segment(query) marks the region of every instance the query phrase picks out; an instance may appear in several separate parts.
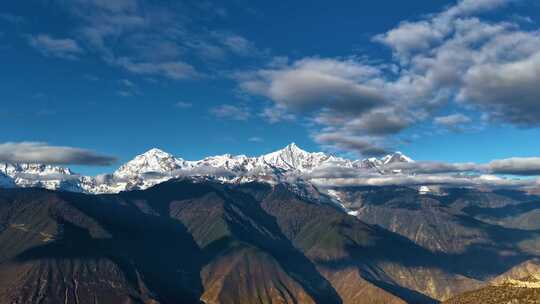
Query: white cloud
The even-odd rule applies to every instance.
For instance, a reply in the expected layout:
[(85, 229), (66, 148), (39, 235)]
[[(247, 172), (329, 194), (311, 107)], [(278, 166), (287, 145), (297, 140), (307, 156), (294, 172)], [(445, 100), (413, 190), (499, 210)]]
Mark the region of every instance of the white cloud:
[(385, 103), (385, 98), (376, 83), (371, 83), (370, 79), (380, 73), (377, 69), (363, 64), (354, 60), (345, 60), (310, 58), (306, 58), (290, 65), (275, 69), (265, 69), (239, 76), (240, 85), (243, 89), (251, 93), (266, 96), (282, 106), (297, 111), (309, 111), (324, 108), (340, 111), (350, 111), (356, 113), (360, 113), (374, 107)]
[(463, 175), (399, 175), (370, 175), (364, 176), (360, 175), (353, 178), (333, 178), (329, 179), (323, 178), (311, 179), (317, 185), (328, 187), (329, 186), (381, 186), (398, 185), (407, 186), (430, 185), (440, 185), (466, 187), (509, 187), (514, 188), (533, 187), (538, 185), (538, 180), (516, 179), (504, 178), (491, 175), (481, 175), (477, 176)]
[(540, 83), (540, 48), (537, 53), (527, 58), (506, 63), (486, 63), (475, 66), (468, 70), (464, 78), (464, 85), (461, 89), (459, 99), (465, 102), (471, 102), (477, 105), (490, 114), (492, 118), (501, 120), (523, 126), (540, 126), (540, 88), (538, 84)]
[(386, 169), (391, 170), (400, 170), (412, 174), (427, 174), (450, 173), (472, 173), (479, 174), (502, 175), (533, 176), (538, 175), (540, 176), (540, 157), (515, 157), (511, 158), (494, 160), (488, 163), (483, 164), (469, 163), (456, 163), (434, 162), (420, 162), (422, 161), (411, 163), (396, 163), (386, 166)]
[(444, 34), (436, 28), (434, 28), (430, 22), (424, 21), (419, 22), (402, 22), (399, 27), (391, 30), (386, 33), (375, 36), (374, 40), (385, 44), (393, 48), (397, 54), (404, 54), (409, 55), (411, 52), (429, 48), (432, 44), (441, 40), (444, 38)]
[[(310, 57), (291, 62), (287, 60), (237, 76), (239, 86), (246, 92), (268, 98), (281, 108), (307, 118), (314, 123), (311, 131), (315, 138), (325, 138), (324, 145), (331, 145), (330, 138), (335, 139), (334, 147), (357, 151), (364, 150), (366, 138), (380, 146), (388, 143), (393, 136), (408, 128), (433, 117), (435, 112), (448, 105), (488, 119), (483, 121), (500, 121), (524, 127), (535, 127), (540, 125), (540, 53), (540, 31), (523, 29), (517, 24), (507, 21), (485, 21), (478, 17), (481, 13), (502, 7), (513, 0), (462, 0), (439, 13), (426, 16), (417, 21), (403, 21), (396, 28), (375, 36), (373, 40), (391, 48), (394, 55), (392, 61), (375, 64), (365, 59), (351, 58), (324, 58)], [(460, 113), (445, 117), (436, 117), (434, 122), (454, 130), (461, 130), (460, 124), (474, 123), (471, 119)]]
[[(363, 168), (351, 168), (331, 166), (320, 167), (304, 177), (322, 186), (350, 186), (369, 185), (373, 186), (394, 185), (403, 185), (407, 186), (420, 185), (437, 185), (456, 186), (489, 187), (536, 188), (540, 185), (540, 178), (530, 178), (530, 176), (540, 176), (540, 158), (536, 157), (528, 158), (514, 158), (495, 160), (485, 164), (467, 163), (424, 162), (402, 163), (393, 163), (383, 166), (377, 171)], [(506, 177), (500, 175), (513, 175), (513, 177)], [(383, 170), (382, 176), (379, 170)]]
[(50, 146), (45, 143), (35, 142), (8, 142), (0, 144), (0, 162), (19, 163), (61, 164), (64, 165), (70, 164), (75, 165), (88, 165), (105, 166), (110, 165), (116, 161), (116, 158), (109, 156), (99, 154), (89, 150), (71, 147), (57, 146)]

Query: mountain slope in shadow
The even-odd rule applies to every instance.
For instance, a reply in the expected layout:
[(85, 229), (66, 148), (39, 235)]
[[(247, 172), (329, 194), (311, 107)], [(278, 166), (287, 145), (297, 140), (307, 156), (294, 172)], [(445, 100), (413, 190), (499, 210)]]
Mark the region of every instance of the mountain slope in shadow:
[[(297, 303), (392, 303), (435, 303), (458, 293), (481, 286), (481, 281), (471, 278), (455, 260), (469, 256), (467, 252), (434, 251), (407, 237), (348, 215), (336, 206), (309, 200), (282, 184), (249, 183), (237, 185), (187, 179), (168, 181), (146, 190), (107, 195), (89, 195), (33, 189), (0, 189), (0, 303)], [(480, 225), (466, 217), (460, 225), (464, 228)], [(381, 196), (383, 207), (395, 194), (384, 192)], [(506, 232), (491, 227), (493, 235)], [(529, 235), (523, 235), (522, 240), (529, 240)]]

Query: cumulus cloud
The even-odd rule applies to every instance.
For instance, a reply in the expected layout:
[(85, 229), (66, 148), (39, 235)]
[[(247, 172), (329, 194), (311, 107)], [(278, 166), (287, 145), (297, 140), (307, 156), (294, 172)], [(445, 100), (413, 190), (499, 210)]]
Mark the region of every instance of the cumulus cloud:
[(75, 40), (69, 39), (65, 39), (55, 38), (49, 35), (43, 34), (28, 37), (29, 44), (41, 53), (46, 56), (56, 57), (60, 58), (71, 59), (75, 59), (84, 52), (83, 50)]
[(536, 53), (529, 57), (506, 63), (486, 63), (475, 66), (468, 70), (464, 78), (464, 85), (461, 89), (459, 98), (464, 101), (470, 101), (479, 106), (494, 118), (521, 126), (540, 126), (540, 89), (538, 85), (540, 82), (540, 50)]
[(249, 109), (243, 106), (228, 104), (224, 104), (213, 108), (209, 110), (211, 114), (218, 118), (225, 119), (241, 121), (247, 121), (251, 116)]
[(114, 157), (103, 155), (97, 153), (89, 150), (71, 147), (57, 146), (50, 146), (45, 143), (33, 142), (8, 142), (0, 144), (0, 161), (12, 163), (37, 163), (44, 164), (67, 165), (80, 165), (107, 166), (112, 164), (117, 160)]
[(495, 9), (505, 5), (513, 0), (461, 0), (456, 4), (437, 14), (432, 15), (426, 20), (422, 20), (414, 22), (404, 21), (399, 24), (396, 28), (392, 29), (385, 33), (379, 34), (374, 37), (375, 41), (385, 44), (393, 49), (396, 56), (402, 60), (407, 60), (418, 51), (422, 51), (448, 40), (449, 36), (454, 31), (455, 23), (467, 18), (472, 15), (486, 11)]
[(408, 55), (413, 51), (429, 48), (434, 42), (439, 41), (444, 38), (444, 34), (436, 28), (434, 28), (430, 22), (424, 21), (419, 22), (402, 22), (399, 27), (391, 30), (384, 34), (380, 34), (374, 37), (375, 41), (383, 43), (393, 48), (397, 54), (406, 54)]
[(292, 63), (281, 60), (279, 64), (272, 63), (268, 68), (238, 75), (237, 78), (242, 89), (250, 93), (264, 96), (274, 101), (276, 105), (266, 109), (264, 115), (271, 123), (294, 117), (286, 115), (308, 116), (313, 124), (321, 129), (313, 132), (315, 140), (320, 143), (335, 148), (351, 150), (364, 155), (377, 155), (386, 152), (367, 137), (379, 136), (398, 133), (413, 123), (416, 109), (414, 102), (398, 103), (394, 95), (399, 91), (390, 87), (380, 68), (368, 65), (357, 59), (306, 58)]
[[(373, 41), (389, 47), (393, 52), (393, 59), (387, 62), (375, 61), (357, 57), (337, 58), (308, 57), (294, 61), (280, 60), (275, 65), (274, 60), (265, 68), (241, 74), (237, 77), (240, 88), (249, 93), (266, 97), (281, 108), (312, 121), (312, 133), (321, 134), (319, 142), (346, 150), (364, 151), (366, 137), (379, 143), (391, 142), (393, 136), (418, 123), (432, 118), (437, 111), (446, 106), (474, 113), (487, 118), (487, 122), (492, 121), (509, 123), (523, 127), (535, 127), (540, 125), (540, 86), (536, 85), (540, 80), (540, 31), (524, 29), (509, 16), (507, 21), (486, 21), (481, 19), (481, 13), (497, 9), (510, 3), (513, 0), (462, 0), (438, 13), (425, 16), (416, 21), (404, 21), (388, 31), (374, 36)], [(453, 114), (448, 116), (434, 118), (435, 123), (453, 130), (462, 130), (461, 125), (474, 122), (464, 114)]]
[(539, 105), (540, 89), (533, 84), (538, 82), (540, 36), (539, 31), (529, 31), (521, 29), (519, 25), (508, 21), (492, 22), (483, 21), (473, 15), (477, 13), (498, 8), (511, 2), (507, 0), (495, 0), (473, 1), (463, 0), (448, 9), (425, 20), (404, 23), (386, 33), (376, 36), (375, 40), (382, 42), (391, 47), (403, 71), (397, 83), (407, 80), (404, 84), (415, 85), (429, 93), (426, 105), (439, 94), (446, 94), (450, 101), (453, 97), (464, 106), (472, 106), (493, 120), (506, 122), (521, 126), (531, 127), (539, 125), (540, 110)]
[(313, 58), (306, 58), (293, 63), (292, 65), (275, 69), (265, 69), (239, 76), (240, 85), (243, 89), (251, 93), (263, 95), (275, 101), (281, 106), (300, 112), (317, 110), (324, 108), (342, 112), (347, 111), (354, 113), (361, 113), (376, 106), (385, 103), (385, 98), (377, 86), (369, 83), (371, 78), (378, 73), (377, 69), (364, 65), (357, 61)]

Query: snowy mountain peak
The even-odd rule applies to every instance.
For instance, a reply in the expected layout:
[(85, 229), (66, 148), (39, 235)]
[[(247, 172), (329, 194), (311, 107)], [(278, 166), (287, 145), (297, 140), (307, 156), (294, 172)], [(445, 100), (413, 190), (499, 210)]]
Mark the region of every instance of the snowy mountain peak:
[(308, 152), (302, 149), (298, 146), (297, 146), (295, 142), (292, 142), (284, 148), (281, 150), (295, 151), (293, 152), (300, 153), (308, 153)]
[(383, 165), (387, 165), (387, 164), (403, 162), (409, 163), (414, 162), (413, 160), (405, 155), (401, 152), (397, 151), (397, 152), (390, 154), (389, 154), (382, 158), (381, 159)]
[(69, 184), (69, 181), (77, 179), (79, 177), (69, 169), (64, 167), (32, 163), (24, 163), (20, 164), (10, 163), (0, 163), (0, 187), (11, 187), (15, 186), (26, 187), (42, 187), (50, 189), (59, 189), (63, 185)]
[(32, 163), (15, 164), (11, 163), (0, 163), (0, 171), (9, 176), (24, 174), (43, 175), (54, 175), (52, 174), (61, 175), (73, 175), (74, 173), (68, 168), (56, 166), (40, 164)]
[(311, 153), (306, 151), (297, 146), (293, 141), (292, 143), (279, 150), (275, 151), (266, 155), (286, 155), (294, 157), (300, 157), (308, 155), (313, 153)]
[(249, 157), (245, 155), (235, 155), (227, 154), (207, 157), (203, 159), (194, 161), (187, 161), (157, 148), (153, 148), (137, 156), (118, 168), (114, 173), (96, 177), (82, 176), (75, 174), (66, 168), (37, 164), (6, 164), (0, 163), (0, 187), (18, 186), (23, 187), (44, 187), (50, 189), (59, 189), (89, 193), (114, 193), (127, 190), (147, 188), (175, 177), (186, 176), (206, 176), (219, 179), (225, 182), (237, 182), (264, 181), (272, 183), (288, 179), (291, 173), (295, 176), (305, 173), (309, 174), (318, 168), (335, 166), (339, 167), (376, 170), (381, 174), (395, 173), (386, 170), (385, 165), (398, 162), (414, 162), (400, 151), (381, 158), (372, 158), (354, 161), (338, 157), (322, 152), (308, 152), (302, 149), (293, 142), (280, 150), (256, 157)]
[(140, 155), (139, 156), (149, 157), (162, 158), (169, 158), (174, 156), (158, 148), (153, 148)]
[(182, 169), (186, 162), (182, 159), (175, 158), (173, 155), (157, 148), (153, 148), (142, 154), (137, 156), (133, 159), (120, 167), (119, 169), (114, 172), (114, 176), (123, 178), (126, 177), (132, 177), (147, 173), (167, 173), (175, 170)]
[(309, 171), (327, 161), (332, 160), (339, 160), (327, 154), (321, 152), (311, 153), (300, 148), (294, 143), (292, 143), (287, 146), (277, 151), (261, 156), (260, 159), (265, 163), (280, 169), (287, 170)]
[(380, 158), (373, 157), (364, 159), (360, 161), (356, 161), (354, 164), (361, 167), (361, 168), (376, 169), (379, 171), (383, 166), (394, 163), (404, 163), (402, 162), (410, 163), (415, 161), (410, 158), (399, 151), (398, 152), (392, 153)]

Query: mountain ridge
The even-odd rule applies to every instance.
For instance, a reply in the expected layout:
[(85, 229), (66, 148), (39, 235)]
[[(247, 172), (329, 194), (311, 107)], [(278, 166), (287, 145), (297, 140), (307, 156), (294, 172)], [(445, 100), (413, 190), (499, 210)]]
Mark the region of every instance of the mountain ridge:
[(254, 157), (226, 154), (206, 157), (200, 160), (186, 160), (157, 148), (153, 148), (135, 157), (122, 165), (112, 173), (100, 175), (95, 177), (79, 175), (67, 168), (56, 166), (37, 164), (20, 164), (0, 163), (0, 171), (3, 175), (0, 180), (0, 187), (38, 187), (53, 190), (60, 190), (92, 194), (111, 193), (137, 189), (146, 189), (152, 186), (173, 178), (185, 176), (196, 176), (211, 177), (224, 182), (240, 183), (244, 182), (259, 181), (274, 183), (285, 180), (293, 173), (304, 174), (327, 165), (370, 170), (375, 169), (381, 173), (380, 167), (390, 163), (399, 162), (415, 162), (400, 152), (393, 153), (380, 158), (371, 158), (359, 160), (351, 160), (321, 152), (308, 152), (300, 148), (294, 142), (279, 150)]

